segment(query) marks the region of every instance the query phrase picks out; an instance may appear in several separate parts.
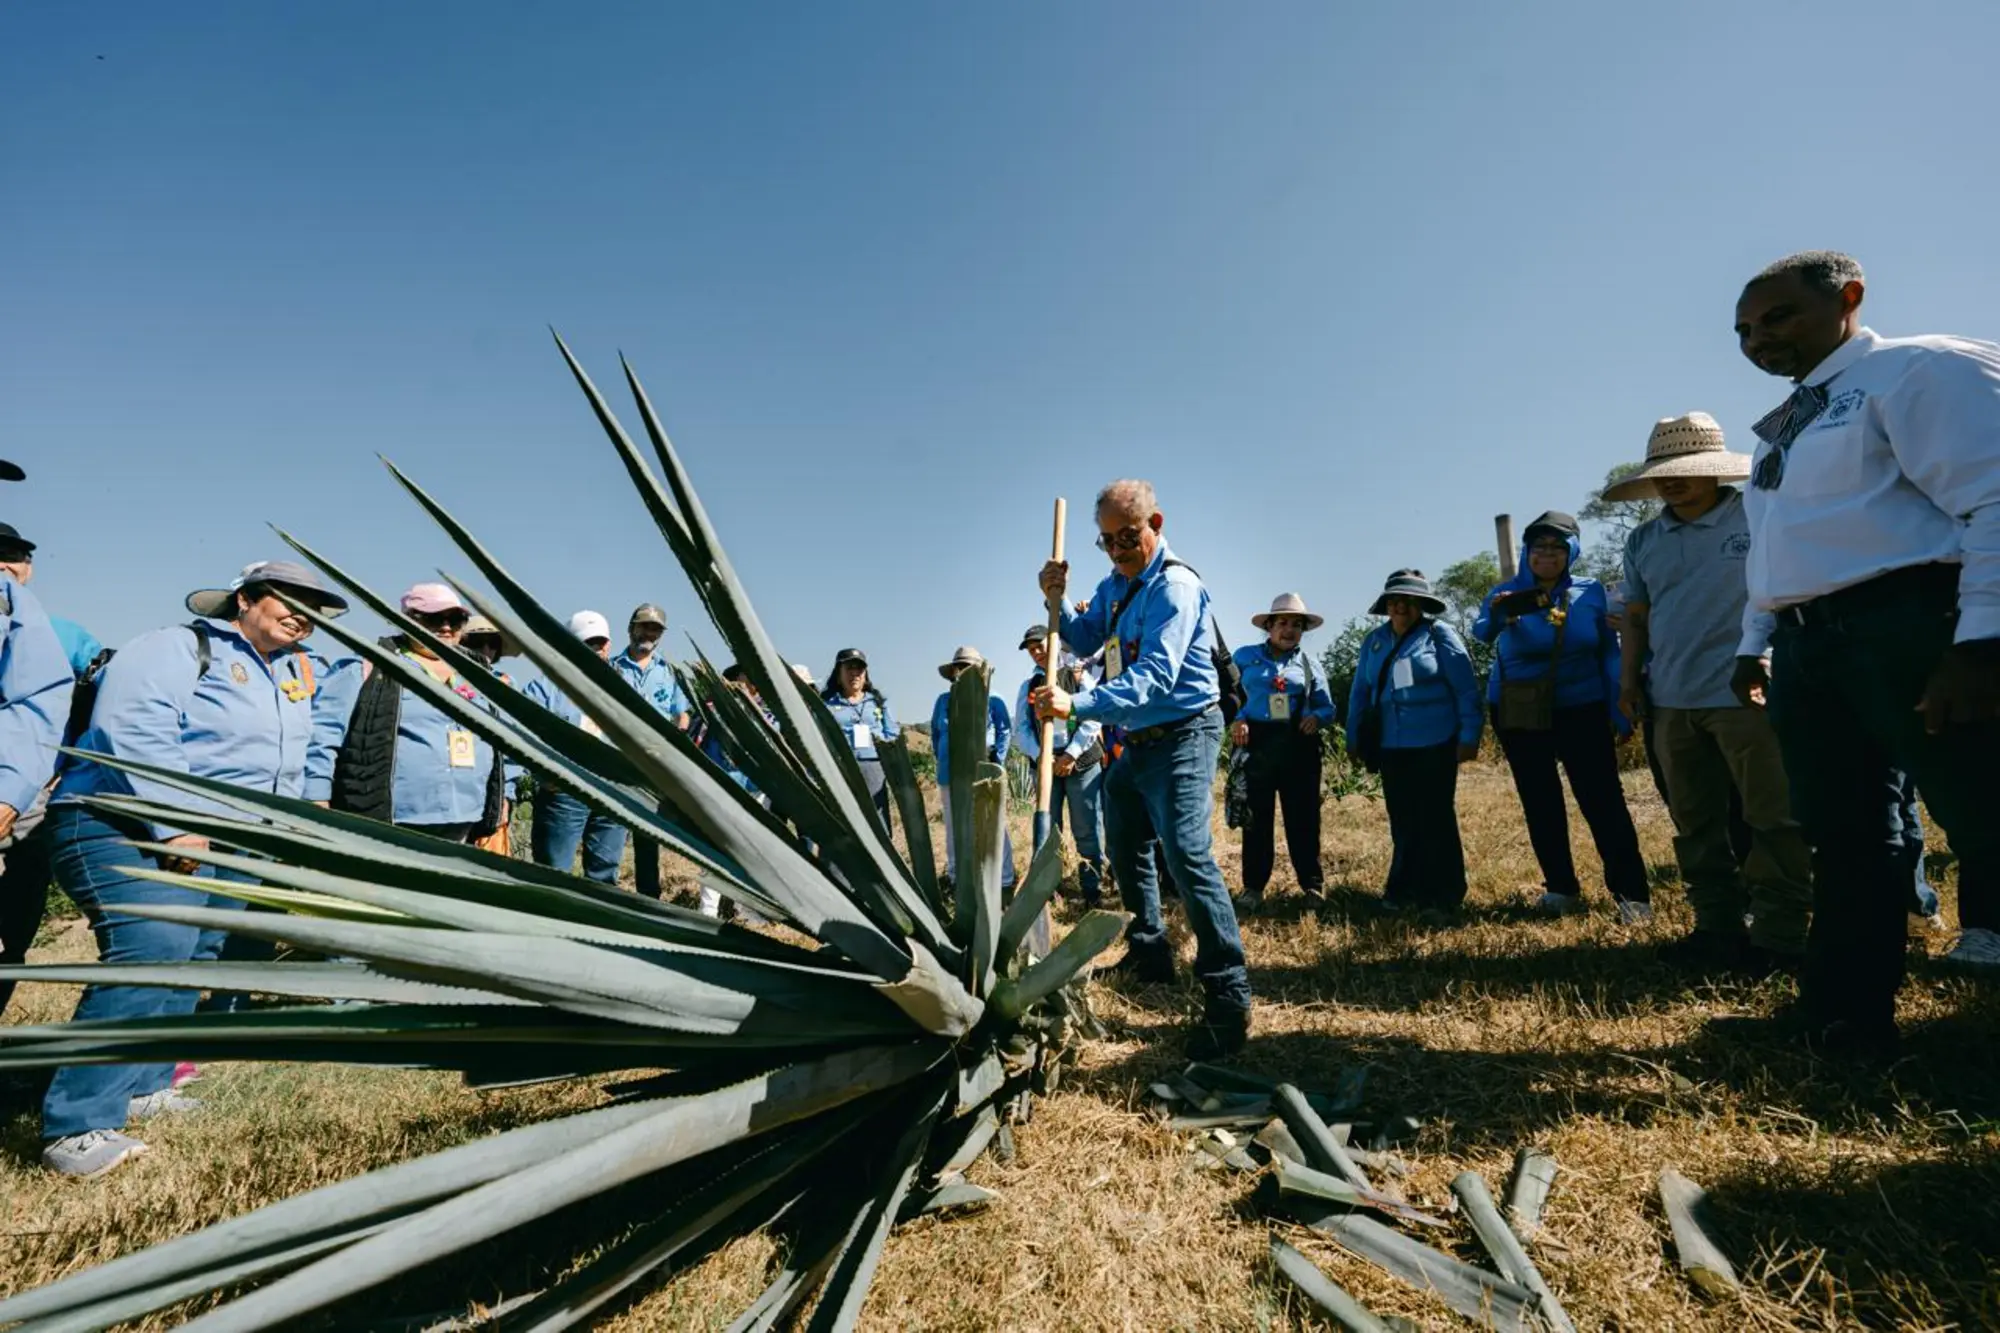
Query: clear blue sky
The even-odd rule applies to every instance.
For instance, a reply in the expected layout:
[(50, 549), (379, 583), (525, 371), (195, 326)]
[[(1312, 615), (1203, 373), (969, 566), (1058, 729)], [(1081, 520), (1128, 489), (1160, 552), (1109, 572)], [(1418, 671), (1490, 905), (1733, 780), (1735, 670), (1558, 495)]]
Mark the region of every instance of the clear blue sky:
[(969, 640), (997, 659), (1010, 698), (1055, 494), (1069, 497), (1077, 567), (1096, 576), (1088, 502), (1115, 475), (1155, 480), (1176, 551), (1207, 574), (1233, 642), (1278, 590), (1297, 590), (1335, 623), (1362, 610), (1394, 567), (1437, 568), (1490, 543), (1492, 514), (1577, 508), (1610, 464), (1639, 455), (1654, 418), (1703, 407), (1738, 440), (1783, 390), (1739, 360), (1730, 331), (1732, 301), (1748, 273), (1791, 249), (1847, 248), (1869, 268), (1872, 322), (1881, 331), (2000, 335), (2000, 184), (1991, 129), (2000, 8), (1992, 3), (1252, 4), (66, 3), (14, 0), (0, 14), (0, 451), (31, 474), (0, 493), (0, 514), (40, 541), (43, 600), (113, 642), (180, 616), (181, 596), (277, 549), (265, 522), (284, 524), (391, 592), (456, 560), (374, 461), (379, 450), (425, 481), (559, 610), (663, 601), (677, 625), (715, 641), (547, 339), (553, 323), (606, 383), (623, 348), (644, 374), (780, 647), (821, 671), (840, 645), (863, 645), (906, 716), (924, 717), (952, 645)]

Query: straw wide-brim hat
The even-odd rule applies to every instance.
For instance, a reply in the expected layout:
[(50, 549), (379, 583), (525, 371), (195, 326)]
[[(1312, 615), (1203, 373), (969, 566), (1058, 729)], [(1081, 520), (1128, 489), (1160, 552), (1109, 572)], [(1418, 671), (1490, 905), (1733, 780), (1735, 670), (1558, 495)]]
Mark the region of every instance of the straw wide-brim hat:
[(461, 642), (482, 635), (498, 638), (501, 647), (500, 652), (501, 657), (511, 657), (519, 654), (521, 646), (485, 615), (473, 614), (468, 620), (461, 634)]
[(1324, 624), (1324, 618), (1309, 612), (1303, 599), (1295, 593), (1283, 593), (1273, 600), (1269, 612), (1251, 616), (1251, 624), (1261, 630), (1267, 630), (1272, 619), (1279, 616), (1296, 616), (1305, 619), (1307, 631), (1316, 630)]
[(983, 655), (975, 648), (968, 646), (960, 646), (955, 651), (951, 659), (946, 663), (940, 665), (938, 669), (941, 676), (950, 679), (954, 668), (962, 666), (969, 667), (977, 667), (983, 665), (985, 661)]
[(1369, 614), (1383, 616), (1388, 614), (1388, 600), (1393, 597), (1405, 598), (1415, 602), (1431, 615), (1443, 614), (1448, 608), (1444, 600), (1435, 594), (1427, 579), (1417, 571), (1406, 570), (1393, 573), (1386, 582), (1382, 593), (1370, 607)]
[(1665, 479), (1688, 478), (1714, 478), (1719, 481), (1741, 481), (1750, 477), (1752, 461), (1748, 455), (1731, 452), (1727, 449), (1723, 430), (1713, 417), (1704, 412), (1694, 412), (1678, 417), (1659, 420), (1649, 438), (1645, 463), (1630, 476), (1604, 489), (1601, 497), (1607, 501), (1627, 501), (1654, 498), (1654, 483)]

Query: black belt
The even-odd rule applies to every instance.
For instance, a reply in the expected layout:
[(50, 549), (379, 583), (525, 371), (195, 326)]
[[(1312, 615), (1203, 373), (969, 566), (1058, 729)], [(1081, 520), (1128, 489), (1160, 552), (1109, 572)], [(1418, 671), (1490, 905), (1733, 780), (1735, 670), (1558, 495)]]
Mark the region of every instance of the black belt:
[(1942, 611), (1955, 607), (1961, 569), (1956, 563), (1929, 563), (1898, 569), (1775, 612), (1777, 623), (1801, 628), (1835, 623), (1846, 614), (1896, 605), (1936, 603)]
[(1212, 705), (1202, 712), (1169, 722), (1125, 732), (1123, 742), (1127, 747), (1143, 747), (1157, 743), (1201, 721), (1219, 709), (1219, 705)]

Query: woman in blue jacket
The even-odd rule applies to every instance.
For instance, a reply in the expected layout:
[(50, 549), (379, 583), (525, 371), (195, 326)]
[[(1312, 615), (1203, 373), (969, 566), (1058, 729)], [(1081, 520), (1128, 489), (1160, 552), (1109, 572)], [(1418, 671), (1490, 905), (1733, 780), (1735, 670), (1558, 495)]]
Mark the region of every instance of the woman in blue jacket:
[[(948, 720), (951, 692), (948, 688), (935, 702), (931, 719), (931, 740), (933, 745), (945, 835), (945, 877), (952, 877), (955, 864), (955, 838), (951, 818)], [(985, 748), (987, 760), (1004, 768), (1011, 743), (1011, 720), (1005, 703), (996, 696), (989, 695)], [(970, 646), (960, 646), (951, 659), (937, 669), (946, 682), (954, 682), (964, 671), (986, 665), (983, 655)], [(1003, 888), (1015, 884), (1014, 858), (1010, 834), (1003, 825)]]
[[(247, 567), (230, 588), (191, 593), (186, 604), (200, 619), (145, 634), (118, 651), (103, 671), (80, 749), (291, 797), (302, 796), (309, 749), (315, 745), (316, 673), (302, 644), (314, 626), (273, 594), (275, 588), (329, 613), (347, 606), (307, 568), (286, 561)], [(184, 855), (208, 846), (204, 837), (85, 806), (87, 796), (126, 796), (209, 813), (234, 813), (214, 802), (94, 762), (67, 760), (49, 807), (56, 880), (90, 920), (103, 963), (166, 963), (216, 959), (224, 941), (224, 932), (133, 916), (129, 906), (242, 907), (241, 900), (137, 877), (141, 867), (229, 879)], [(43, 1102), (44, 1163), (75, 1177), (100, 1175), (146, 1148), (122, 1132), (127, 1121), (192, 1105), (169, 1087), (175, 1065), (71, 1065), (58, 1070)], [(193, 990), (93, 984), (79, 998), (75, 1020), (126, 1020), (188, 1014), (199, 996)]]
[(866, 655), (858, 648), (840, 649), (822, 691), (822, 698), (851, 747), (885, 828), (891, 828), (891, 799), (883, 768), (875, 747), (876, 740), (896, 738), (900, 730), (885, 696), (871, 682)]
[(1568, 774), (1571, 790), (1589, 827), (1622, 920), (1631, 925), (1651, 919), (1649, 885), (1619, 775), (1615, 745), (1630, 739), (1631, 724), (1619, 707), (1620, 650), (1601, 583), (1569, 574), (1581, 550), (1577, 520), (1552, 510), (1533, 521), (1525, 531), (1519, 574), (1492, 590), (1474, 626), (1474, 634), (1497, 649), (1487, 694), (1494, 706), (1495, 729), (1514, 777), (1546, 888), (1535, 909), (1557, 915), (1583, 910), (1582, 891), (1571, 853), (1559, 767)]
[(1362, 641), (1347, 711), (1348, 750), (1380, 773), (1394, 852), (1382, 904), (1391, 911), (1422, 909), (1452, 911), (1461, 905), (1468, 889), (1455, 801), (1458, 767), (1476, 758), (1485, 720), (1477, 677), (1464, 643), (1453, 628), (1435, 618), (1447, 608), (1420, 571), (1407, 569), (1392, 574), (1369, 614), (1388, 617)]
[(1326, 683), (1301, 645), (1302, 635), (1323, 625), (1297, 594), (1285, 593), (1274, 599), (1269, 612), (1251, 617), (1253, 626), (1266, 634), (1266, 642), (1239, 647), (1232, 656), (1241, 675), (1244, 703), (1231, 731), (1232, 745), (1245, 753), (1249, 808), (1242, 839), (1243, 891), (1236, 901), (1238, 913), (1258, 911), (1275, 864), (1275, 828), (1278, 806), (1282, 803), (1288, 851), (1302, 895), (1314, 908), (1323, 901), (1324, 876), (1321, 864), (1322, 746), (1319, 732), (1335, 723), (1335, 707)]

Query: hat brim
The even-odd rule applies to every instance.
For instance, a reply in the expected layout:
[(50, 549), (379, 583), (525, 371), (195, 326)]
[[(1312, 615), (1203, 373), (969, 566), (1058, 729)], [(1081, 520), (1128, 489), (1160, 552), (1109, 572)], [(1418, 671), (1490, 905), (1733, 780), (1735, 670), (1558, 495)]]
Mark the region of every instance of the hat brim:
[[(236, 589), (203, 589), (190, 593), (183, 601), (190, 614), (210, 619), (232, 619)], [(282, 588), (296, 600), (323, 612), (338, 616), (350, 608), (345, 599), (328, 590), (307, 588), (274, 580), (269, 586)]]
[(1400, 592), (1392, 593), (1384, 592), (1370, 608), (1368, 614), (1378, 616), (1386, 616), (1388, 612), (1387, 602), (1392, 596), (1402, 598), (1416, 602), (1428, 612), (1435, 615), (1441, 615), (1447, 611), (1447, 604), (1440, 598), (1434, 595), (1409, 592)]
[(1654, 482), (1671, 479), (1712, 478), (1720, 482), (1747, 480), (1751, 476), (1752, 460), (1750, 456), (1733, 452), (1711, 450), (1658, 461), (1643, 466), (1629, 477), (1603, 490), (1601, 497), (1605, 501), (1620, 502), (1657, 498)]
[(1281, 616), (1294, 616), (1302, 618), (1306, 621), (1306, 633), (1320, 628), (1325, 622), (1324, 617), (1309, 613), (1288, 611), (1253, 615), (1250, 619), (1255, 628), (1268, 631), (1270, 621)]
[(950, 680), (952, 671), (956, 668), (972, 668), (982, 664), (977, 662), (970, 662), (952, 661), (939, 666), (938, 670), (941, 677)]

